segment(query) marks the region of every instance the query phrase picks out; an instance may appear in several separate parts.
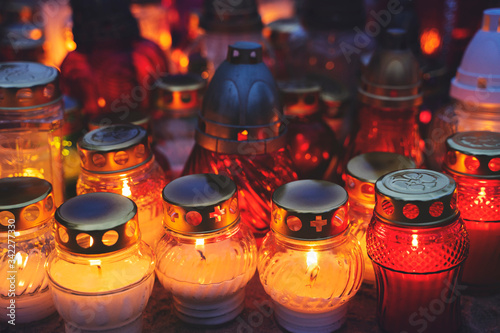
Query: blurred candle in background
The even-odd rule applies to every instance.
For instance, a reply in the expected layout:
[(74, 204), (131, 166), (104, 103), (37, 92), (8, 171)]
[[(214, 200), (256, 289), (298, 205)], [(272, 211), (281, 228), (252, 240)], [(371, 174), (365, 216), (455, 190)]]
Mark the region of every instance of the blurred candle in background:
[(0, 64), (0, 115), (0, 168), (0, 177), (36, 177), (45, 179), (52, 184), (56, 206), (62, 204), (64, 197), (64, 184), (61, 149), (62, 149), (63, 104), (61, 92), (59, 88), (59, 74), (58, 69), (31, 62), (7, 62)]

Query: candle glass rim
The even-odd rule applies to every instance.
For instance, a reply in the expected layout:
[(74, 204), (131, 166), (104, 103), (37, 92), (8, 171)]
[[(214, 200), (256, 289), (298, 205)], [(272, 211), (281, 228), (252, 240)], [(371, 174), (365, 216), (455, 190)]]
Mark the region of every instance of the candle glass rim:
[[(47, 231), (51, 231), (54, 236), (53, 226), (54, 220), (54, 215), (48, 218), (43, 222), (32, 227), (27, 229), (14, 230), (15, 234), (16, 232), (15, 239), (16, 243), (22, 241), (28, 240), (43, 234), (47, 232)], [(8, 232), (6, 231), (4, 232), (0, 232), (0, 242), (3, 242), (3, 238), (8, 239)], [(44, 230), (48, 228), (50, 230)]]
[(169, 229), (164, 227), (166, 234), (173, 237), (177, 239), (181, 239), (182, 243), (195, 244), (197, 239), (204, 239), (205, 244), (214, 243), (220, 241), (220, 239), (215, 239), (223, 235), (225, 239), (230, 238), (243, 228), (247, 228), (241, 221), (241, 217), (239, 216), (234, 222), (229, 225), (215, 231), (195, 233), (196, 232), (188, 233), (183, 233)]

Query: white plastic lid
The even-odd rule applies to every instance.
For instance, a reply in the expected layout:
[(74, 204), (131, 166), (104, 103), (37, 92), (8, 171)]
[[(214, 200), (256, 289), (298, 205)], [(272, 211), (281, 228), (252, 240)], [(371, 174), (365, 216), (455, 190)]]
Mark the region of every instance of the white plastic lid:
[(467, 48), (464, 54), (460, 65), (455, 76), (451, 82), (450, 96), (465, 102), (493, 104), (500, 104), (500, 8), (487, 9), (483, 13), (483, 20), (481, 29), (477, 31)]

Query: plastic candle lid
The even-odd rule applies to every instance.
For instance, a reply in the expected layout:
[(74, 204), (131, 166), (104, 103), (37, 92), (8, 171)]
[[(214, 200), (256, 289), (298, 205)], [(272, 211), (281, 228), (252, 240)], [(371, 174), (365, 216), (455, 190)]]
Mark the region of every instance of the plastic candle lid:
[(125, 171), (132, 168), (137, 167), (149, 161), (153, 157), (150, 149), (146, 130), (139, 126), (130, 124), (125, 124), (121, 125), (114, 125), (97, 129), (87, 133), (82, 138), (78, 143), (78, 148), (81, 159), (81, 165), (83, 169), (97, 173), (113, 173), (119, 171)]
[(0, 100), (0, 109), (11, 108), (15, 108), (40, 107), (60, 100), (62, 96), (59, 86), (59, 71), (55, 68), (32, 62), (4, 62), (0, 64), (0, 94), (2, 97)]
[(375, 184), (376, 202), (374, 213), (384, 222), (408, 227), (433, 225), (450, 222), (456, 218), (458, 214), (458, 210), (456, 206), (456, 185), (454, 180), (449, 176), (432, 170), (416, 169), (409, 169), (391, 172), (379, 179)]
[(292, 238), (304, 240), (315, 240), (331, 238), (345, 231), (348, 225), (346, 215), (348, 197), (346, 191), (340, 186), (330, 182), (318, 180), (299, 180), (282, 185), (273, 193), (272, 202), (272, 215), (271, 230)]
[(163, 223), (166, 228), (175, 232), (186, 234), (207, 233), (218, 231), (239, 221), (239, 210), (236, 186), (234, 182), (228, 177), (223, 175), (207, 174), (195, 174), (178, 178), (166, 185), (163, 191), (164, 209), (164, 218)]
[(292, 80), (288, 81), (282, 81), (278, 82), (278, 87), (281, 94), (282, 95), (284, 111), (285, 115), (290, 116), (303, 116), (313, 114), (319, 111), (320, 105), (319, 106), (321, 86), (319, 84), (312, 81), (304, 80)]
[(84, 254), (99, 254), (112, 252), (126, 248), (139, 241), (140, 236), (137, 219), (137, 206), (131, 199), (115, 193), (99, 192), (85, 194), (72, 198), (62, 204), (56, 211), (55, 217), (56, 223), (56, 242), (63, 249), (69, 252)]
[(54, 215), (55, 208), (51, 184), (47, 181), (43, 179), (32, 177), (14, 177), (0, 179), (0, 232), (8, 232), (9, 221), (14, 220), (15, 229), (10, 230), (19, 231), (29, 229), (45, 222)]
[(205, 87), (206, 83), (199, 74), (188, 73), (187, 74), (169, 75), (161, 77), (157, 80), (158, 94), (157, 104), (158, 108), (164, 112), (169, 116), (173, 118), (182, 117), (189, 117), (197, 114), (201, 106), (202, 95), (202, 91)]
[(446, 142), (447, 148), (447, 154), (444, 165), (444, 169), (453, 173), (484, 178), (496, 179), (500, 178), (500, 133), (484, 131), (472, 131), (468, 132), (460, 132), (449, 137)]
[(498, 60), (500, 57), (500, 8), (495, 8), (491, 9), (486, 9), (483, 13), (482, 29), (478, 30), (470, 42), (463, 56), (455, 77), (451, 80), (450, 96), (461, 101), (485, 104), (489, 103), (494, 104), (500, 104), (500, 64)]

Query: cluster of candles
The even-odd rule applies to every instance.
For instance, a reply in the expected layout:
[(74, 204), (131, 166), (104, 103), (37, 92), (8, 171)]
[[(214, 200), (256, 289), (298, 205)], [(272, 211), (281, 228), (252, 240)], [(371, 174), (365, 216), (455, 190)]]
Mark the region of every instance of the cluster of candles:
[[(161, 114), (152, 114), (152, 120), (140, 115), (122, 125), (105, 117), (92, 119), (94, 128), (77, 141), (63, 140), (63, 101), (57, 69), (32, 62), (0, 63), (0, 237), (2, 253), (0, 290), (1, 322), (30, 323), (47, 317), (56, 310), (65, 321), (67, 332), (125, 331), (141, 332), (141, 316), (152, 293), (155, 277), (172, 294), (173, 310), (180, 319), (194, 325), (218, 325), (234, 319), (244, 308), (245, 287), (257, 270), (264, 289), (274, 302), (276, 321), (289, 332), (330, 332), (339, 329), (346, 320), (349, 301), (364, 283), (377, 286), (377, 316), (380, 325), (386, 332), (457, 331), (460, 325), (459, 283), (466, 283), (470, 289), (493, 291), (500, 286), (498, 239), (500, 230), (500, 134), (485, 128), (470, 128), (450, 135), (445, 141), (441, 172), (426, 169), (415, 133), (415, 115), (422, 101), (418, 63), (405, 45), (403, 32), (394, 28), (366, 66), (359, 92), (362, 104), (360, 129), (341, 156), (332, 142), (336, 140), (331, 128), (316, 117), (321, 86), (310, 82), (280, 83), (288, 118), (282, 117), (277, 85), (263, 61), (262, 47), (257, 43), (237, 42), (229, 46), (226, 58), (214, 73), (204, 97), (202, 110), (197, 110), (204, 82), (193, 76), (160, 78), (158, 105), (173, 114), (180, 109), (187, 119), (164, 123)], [(80, 163), (74, 177), (77, 196), (64, 201), (63, 156), (68, 157), (72, 148)], [(468, 95), (474, 69), (457, 74), (454, 86), (456, 97)], [(497, 31), (500, 11), (486, 11), (485, 22), (478, 38)], [(338, 173), (346, 186), (319, 178)], [(197, 127), (193, 139), (183, 131), (187, 123)], [(434, 314), (433, 321), (422, 314), (421, 308)], [(174, 157), (172, 167), (160, 156)], [(400, 127), (411, 134), (385, 130)], [(486, 87), (490, 82), (484, 78), (479, 82)], [(166, 138), (175, 132), (177, 141)]]

